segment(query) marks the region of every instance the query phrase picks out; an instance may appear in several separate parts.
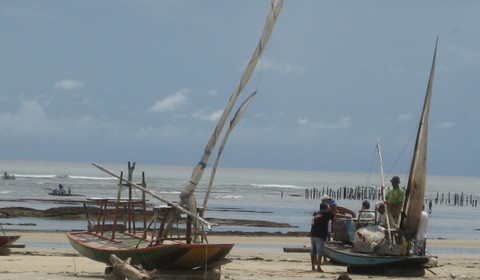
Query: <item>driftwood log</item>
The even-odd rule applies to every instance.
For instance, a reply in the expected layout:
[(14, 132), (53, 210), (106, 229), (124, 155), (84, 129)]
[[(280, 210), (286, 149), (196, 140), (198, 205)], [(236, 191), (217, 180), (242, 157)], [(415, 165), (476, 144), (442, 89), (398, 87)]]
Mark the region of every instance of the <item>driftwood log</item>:
[(104, 280), (155, 280), (153, 279), (162, 280), (182, 280), (187, 279), (216, 280), (220, 280), (221, 276), (220, 269), (216, 268), (212, 269), (183, 270), (163, 270), (161, 271), (155, 270), (148, 272), (141, 268), (138, 268), (130, 264), (131, 258), (126, 260), (122, 260), (113, 254), (110, 257), (111, 267), (106, 267)]
[(138, 269), (130, 264), (131, 257), (124, 261), (117, 257), (116, 255), (112, 254), (110, 257), (110, 262), (112, 265), (112, 269), (106, 271), (105, 279), (110, 280), (123, 280), (127, 279), (132, 280), (149, 280), (150, 276), (142, 269)]

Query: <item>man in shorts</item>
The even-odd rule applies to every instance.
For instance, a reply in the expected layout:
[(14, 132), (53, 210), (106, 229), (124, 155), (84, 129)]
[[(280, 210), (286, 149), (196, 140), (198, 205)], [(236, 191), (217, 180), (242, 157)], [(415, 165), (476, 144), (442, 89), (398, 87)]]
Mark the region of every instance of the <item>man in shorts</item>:
[[(328, 234), (328, 226), (329, 222), (333, 219), (335, 215), (329, 211), (328, 205), (324, 203), (320, 203), (320, 211), (314, 213), (313, 221), (311, 227), (310, 235), (311, 239), (311, 259), (312, 271), (324, 272), (321, 268), (321, 258), (324, 252), (324, 245), (327, 240)], [(314, 266), (317, 265), (317, 268)]]

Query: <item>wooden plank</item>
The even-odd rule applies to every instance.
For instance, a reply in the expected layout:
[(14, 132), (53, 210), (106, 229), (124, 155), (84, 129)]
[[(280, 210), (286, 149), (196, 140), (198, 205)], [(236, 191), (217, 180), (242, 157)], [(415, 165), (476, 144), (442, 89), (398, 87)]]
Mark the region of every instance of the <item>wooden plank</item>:
[(1, 246), (0, 248), (25, 248), (25, 244), (23, 243), (16, 243), (8, 245), (5, 246)]
[(310, 247), (293, 247), (287, 248), (289, 247), (284, 247), (283, 250), (284, 252), (295, 253), (310, 253), (311, 250)]

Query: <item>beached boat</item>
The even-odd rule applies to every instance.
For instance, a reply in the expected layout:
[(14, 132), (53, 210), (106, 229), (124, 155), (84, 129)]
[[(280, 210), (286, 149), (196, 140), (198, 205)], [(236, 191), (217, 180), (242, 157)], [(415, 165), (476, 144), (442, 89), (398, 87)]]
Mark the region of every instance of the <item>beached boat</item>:
[(6, 246), (10, 246), (11, 245), (21, 237), (18, 235), (13, 236), (5, 235), (0, 235), (0, 247)]
[[(139, 264), (148, 269), (194, 269), (203, 268), (207, 269), (216, 268), (228, 262), (227, 256), (233, 247), (234, 243), (220, 244), (208, 244), (206, 227), (210, 230), (214, 225), (203, 218), (205, 207), (197, 207), (194, 195), (194, 191), (202, 176), (217, 141), (239, 95), (248, 81), (266, 45), (283, 4), (283, 0), (272, 0), (271, 9), (268, 15), (262, 36), (243, 74), (238, 86), (233, 92), (205, 148), (198, 165), (194, 167), (191, 177), (181, 194), (179, 205), (165, 199), (146, 188), (145, 176), (143, 174), (141, 183), (132, 182), (132, 176), (135, 164), (128, 166), (128, 179), (123, 178), (123, 173), (118, 175), (92, 162), (96, 167), (120, 180), (116, 198), (90, 198), (84, 203), (89, 223), (88, 230), (66, 233), (72, 246), (83, 255), (93, 260), (112, 265), (110, 258), (112, 254), (123, 260), (131, 259), (130, 264)], [(229, 133), (243, 114), (255, 94), (251, 94), (239, 108), (231, 120), (229, 129), (224, 137), (222, 150)], [(151, 211), (147, 211), (146, 194), (167, 204), (154, 207)], [(95, 221), (90, 220), (87, 204), (98, 205), (97, 216)], [(142, 194), (140, 199), (132, 198), (132, 190), (140, 190)], [(128, 198), (121, 198), (121, 190), (125, 186), (128, 190)], [(213, 180), (214, 172), (212, 173), (210, 182)], [(177, 222), (183, 220), (183, 225)]]
[(418, 268), (423, 266), (428, 263), (429, 258), (425, 253), (424, 248), (418, 248), (419, 245), (416, 239), (416, 235), (418, 231), (424, 202), (426, 175), (427, 141), (428, 123), (429, 110), (432, 92), (432, 86), (435, 69), (435, 65), (437, 45), (436, 44), (426, 93), (422, 112), (419, 124), (414, 152), (410, 170), (399, 228), (395, 229), (386, 229), (378, 225), (370, 225), (357, 230), (356, 235), (360, 236), (364, 240), (347, 244), (336, 242), (330, 242), (325, 245), (325, 254), (334, 261), (345, 265), (349, 265), (352, 269), (393, 267)]
[[(89, 202), (100, 206), (96, 222), (89, 222), (89, 230), (66, 233), (73, 248), (83, 255), (93, 260), (111, 265), (110, 258), (112, 254), (123, 260), (131, 258), (131, 265), (140, 265), (147, 270), (156, 269), (178, 269), (215, 268), (228, 262), (226, 258), (234, 244), (221, 244), (195, 243), (191, 231), (193, 219), (188, 219), (186, 227), (169, 230), (169, 220), (178, 215), (177, 209), (167, 205), (154, 207), (152, 216), (149, 217), (149, 224), (146, 223), (146, 201), (142, 199), (120, 199), (88, 198)], [(115, 214), (113, 222), (108, 224), (108, 214), (112, 209)], [(174, 231), (186, 231), (185, 235), (173, 235)], [(135, 212), (141, 212), (141, 218), (136, 220)], [(120, 217), (127, 217), (121, 221)], [(157, 221), (160, 226), (156, 227)]]

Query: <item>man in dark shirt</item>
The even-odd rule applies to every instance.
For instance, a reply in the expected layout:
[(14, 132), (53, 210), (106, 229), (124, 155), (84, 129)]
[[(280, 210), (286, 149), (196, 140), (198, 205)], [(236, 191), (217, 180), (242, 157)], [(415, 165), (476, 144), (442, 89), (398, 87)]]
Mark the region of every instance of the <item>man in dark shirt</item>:
[[(321, 268), (321, 257), (324, 251), (324, 243), (326, 242), (328, 234), (328, 222), (334, 218), (334, 214), (330, 212), (327, 204), (321, 202), (320, 207), (320, 211), (313, 214), (313, 219), (310, 232), (311, 240), (311, 257), (312, 271), (324, 272)], [(317, 269), (315, 269), (315, 264), (317, 264)]]

